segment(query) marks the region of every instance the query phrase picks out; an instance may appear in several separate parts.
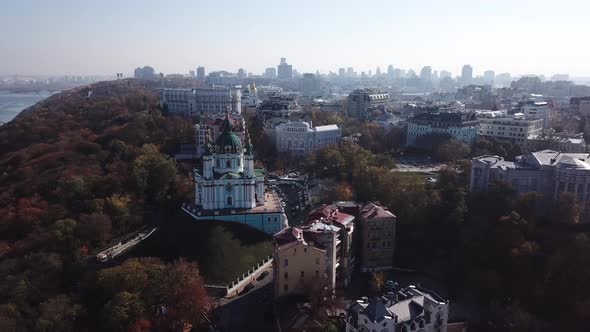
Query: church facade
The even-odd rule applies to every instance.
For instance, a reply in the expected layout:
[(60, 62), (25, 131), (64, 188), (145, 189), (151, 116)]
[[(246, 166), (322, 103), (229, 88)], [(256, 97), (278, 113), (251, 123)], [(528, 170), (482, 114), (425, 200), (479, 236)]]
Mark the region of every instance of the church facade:
[(194, 169), (195, 189), (195, 199), (194, 204), (186, 205), (182, 209), (198, 220), (216, 220), (243, 223), (269, 234), (273, 234), (283, 229), (287, 222), (281, 203), (276, 193), (265, 190), (264, 180), (265, 182), (264, 170), (254, 168), (253, 148), (249, 136), (245, 137), (245, 148), (240, 139), (233, 130), (229, 115), (227, 114), (221, 126), (221, 132), (214, 143), (209, 135), (207, 135), (203, 157), (203, 165), (202, 170)]

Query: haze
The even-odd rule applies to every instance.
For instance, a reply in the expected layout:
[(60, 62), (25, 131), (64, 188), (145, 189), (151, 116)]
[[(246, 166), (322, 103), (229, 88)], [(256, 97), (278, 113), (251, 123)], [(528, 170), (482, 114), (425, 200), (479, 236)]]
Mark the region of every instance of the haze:
[(478, 75), (486, 69), (517, 74), (537, 73), (542, 74), (568, 73), (573, 76), (590, 76), (590, 45), (588, 41), (590, 2), (582, 0), (542, 1), (521, 0), (471, 1), (458, 0), (444, 1), (268, 1), (138, 1), (3, 0), (0, 6), (0, 74), (51, 75), (61, 74), (110, 75), (120, 71), (129, 75), (136, 66), (149, 65), (164, 73), (185, 73), (201, 64), (209, 70), (224, 69), (234, 71), (242, 67), (253, 73), (261, 73), (266, 67), (277, 66), (280, 57), (285, 57), (299, 72), (336, 71), (340, 67), (354, 66), (357, 71), (386, 67), (391, 63), (394, 67), (418, 70), (425, 65), (459, 74), (462, 64), (471, 64)]

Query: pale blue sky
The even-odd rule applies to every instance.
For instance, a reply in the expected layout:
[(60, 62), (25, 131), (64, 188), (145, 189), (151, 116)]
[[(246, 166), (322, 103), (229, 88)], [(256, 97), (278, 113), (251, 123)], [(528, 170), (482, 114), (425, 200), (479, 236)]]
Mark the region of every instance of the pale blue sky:
[(436, 70), (445, 69), (457, 74), (464, 63), (472, 64), (477, 75), (487, 69), (517, 74), (538, 73), (549, 75), (556, 73), (568, 73), (573, 76), (590, 76), (590, 0), (584, 0), (413, 0), (353, 1), (299, 0), (295, 1), (163, 0), (0, 0), (0, 74), (112, 74), (116, 72), (131, 73), (136, 66), (150, 65), (165, 73), (185, 73), (199, 65), (205, 65), (207, 71), (221, 69), (235, 71), (240, 67), (259, 74), (264, 68), (277, 65), (281, 56), (300, 71), (336, 71), (340, 67), (354, 66), (357, 71), (374, 69), (379, 65), (384, 71), (389, 63), (398, 68), (418, 70), (426, 64)]

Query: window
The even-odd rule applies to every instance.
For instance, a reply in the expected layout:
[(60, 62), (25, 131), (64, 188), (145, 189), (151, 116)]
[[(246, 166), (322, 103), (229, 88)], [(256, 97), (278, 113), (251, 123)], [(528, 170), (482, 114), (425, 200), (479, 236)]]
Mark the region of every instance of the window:
[(230, 206), (232, 205), (232, 198), (233, 197), (229, 196), (227, 198), (227, 205)]
[(238, 159), (237, 164), (239, 166), (241, 166), (241, 159)]
[(300, 276), (301, 279), (305, 278), (304, 277), (304, 271), (301, 271)]
[(297, 253), (297, 248), (294, 248), (293, 252), (295, 256)]
[(320, 260), (319, 257), (316, 257), (316, 265), (319, 265), (320, 264)]
[(285, 280), (288, 279), (288, 272), (285, 272), (284, 274), (284, 278)]
[(288, 259), (285, 259), (284, 262), (284, 267), (287, 267), (288, 265)]
[(285, 284), (284, 287), (283, 286), (285, 292), (288, 291), (288, 284)]
[(304, 247), (304, 253), (307, 253), (307, 249), (308, 248)]
[(318, 277), (319, 277), (319, 270), (316, 270), (315, 272), (315, 276)]
[(230, 168), (231, 166), (231, 162), (232, 161), (228, 160), (226, 162), (226, 168)]

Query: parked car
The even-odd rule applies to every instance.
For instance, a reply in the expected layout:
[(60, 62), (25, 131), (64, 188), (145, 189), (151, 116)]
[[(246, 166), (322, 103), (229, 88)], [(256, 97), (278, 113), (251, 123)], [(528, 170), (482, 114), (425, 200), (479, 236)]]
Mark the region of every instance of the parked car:
[(389, 291), (393, 291), (394, 290), (398, 287), (398, 283), (397, 283), (392, 280), (387, 280), (385, 283), (385, 289)]
[(254, 288), (254, 285), (251, 283), (247, 285), (237, 294), (239, 295), (243, 295), (247, 293), (252, 289)]
[(269, 273), (268, 271), (264, 271), (255, 279), (258, 281), (263, 280)]

